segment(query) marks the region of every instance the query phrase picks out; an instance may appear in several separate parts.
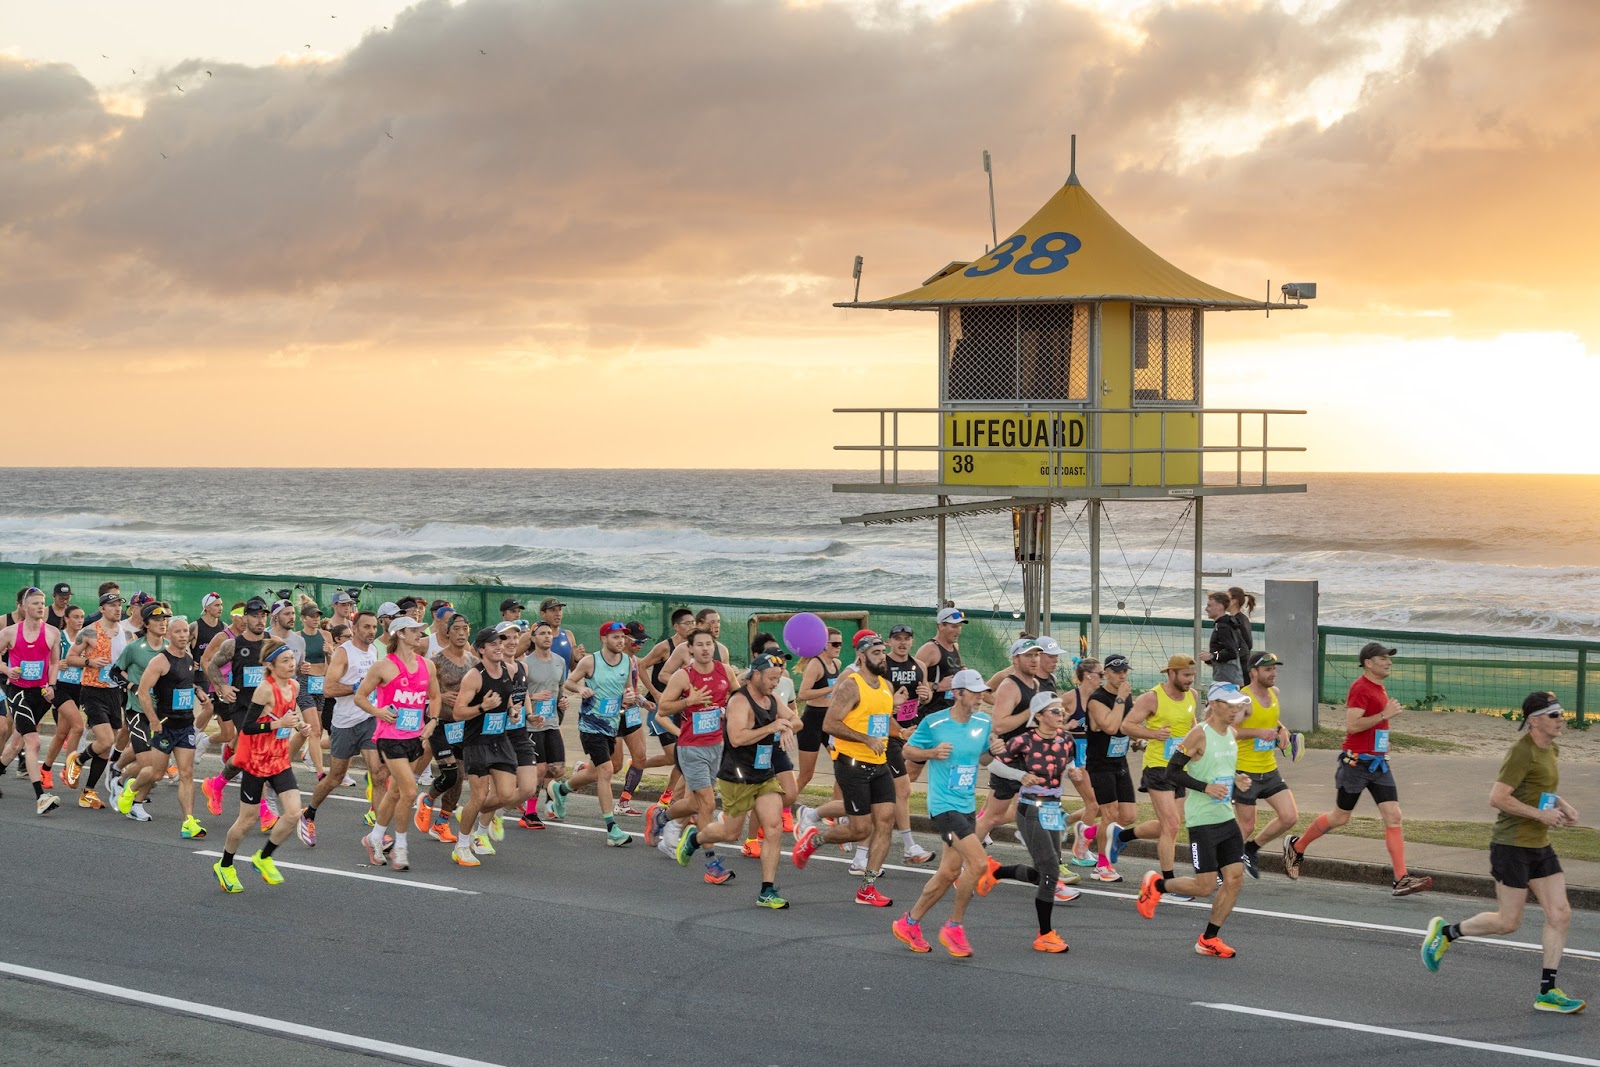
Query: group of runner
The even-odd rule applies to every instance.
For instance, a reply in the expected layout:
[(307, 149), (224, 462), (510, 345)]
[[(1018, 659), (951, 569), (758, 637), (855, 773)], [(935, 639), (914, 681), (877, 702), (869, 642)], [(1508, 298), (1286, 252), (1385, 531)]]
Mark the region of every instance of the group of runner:
[[(853, 852), (857, 904), (891, 907), (878, 883), (895, 839), (911, 865), (935, 859), (911, 834), (910, 783), (926, 777), (927, 812), (944, 853), (916, 900), (890, 927), (913, 952), (931, 952), (921, 922), (953, 889), (954, 899), (936, 938), (953, 957), (973, 955), (962, 923), (972, 895), (986, 896), (1001, 879), (1034, 886), (1038, 952), (1069, 951), (1054, 922), (1056, 905), (1077, 899), (1081, 868), (1096, 882), (1119, 883), (1118, 858), (1132, 840), (1153, 840), (1159, 868), (1142, 877), (1135, 906), (1149, 920), (1163, 900), (1212, 900), (1194, 952), (1226, 960), (1238, 954), (1220, 935), (1246, 877), (1260, 878), (1260, 851), (1281, 837), (1284, 874), (1298, 880), (1308, 847), (1347, 822), (1364, 792), (1378, 804), (1398, 897), (1432, 886), (1405, 867), (1402, 819), (1390, 758), (1389, 726), (1404, 710), (1385, 690), (1396, 649), (1368, 643), (1348, 697), (1333, 807), (1295, 836), (1300, 811), (1277, 761), (1299, 759), (1301, 739), (1282, 723), (1275, 653), (1245, 651), (1242, 685), (1220, 677), (1199, 700), (1195, 659), (1172, 655), (1157, 686), (1136, 695), (1127, 656), (1071, 657), (1071, 685), (1056, 685), (1065, 650), (1048, 635), (1015, 640), (1007, 667), (988, 677), (964, 665), (959, 645), (965, 614), (946, 606), (920, 648), (909, 625), (855, 633), (848, 665), (840, 632), (798, 665), (772, 634), (758, 633), (736, 667), (714, 610), (674, 612), (671, 634), (653, 643), (640, 622), (605, 622), (592, 653), (562, 623), (565, 603), (548, 597), (531, 621), (521, 600), (506, 598), (494, 623), (478, 627), (448, 603), (408, 597), (367, 610), (340, 591), (326, 620), (313, 600), (250, 598), (224, 619), (222, 598), (208, 593), (192, 622), (146, 594), (103, 584), (88, 616), (63, 582), (51, 592), (24, 588), (0, 629), (6, 696), (0, 727), (0, 767), (16, 761), (42, 816), (56, 810), (55, 763), (81, 809), (106, 807), (144, 823), (153, 788), (175, 777), (181, 838), (206, 837), (193, 803), (195, 758), (218, 743), (223, 768), (201, 784), (208, 812), (222, 816), (227, 783), (238, 779), (238, 806), (212, 874), (225, 892), (242, 892), (234, 861), (241, 857), (270, 885), (284, 881), (272, 857), (291, 834), (317, 848), (316, 813), (361, 757), (368, 808), (359, 847), (370, 865), (409, 870), (411, 829), (447, 845), (454, 864), (477, 868), (504, 838), (507, 818), (532, 831), (566, 815), (570, 795), (593, 787), (611, 847), (633, 842), (617, 820), (644, 816), (644, 841), (686, 867), (702, 852), (704, 882), (722, 886), (737, 876), (713, 846), (733, 842), (761, 865), (758, 907), (787, 909), (777, 883), (783, 835), (793, 833), (792, 865), (801, 870), (825, 843)], [(1500, 813), (1490, 857), (1499, 910), (1431, 928), (1421, 954), (1432, 971), (1455, 939), (1514, 931), (1530, 891), (1545, 908), (1545, 961), (1536, 1008), (1571, 1013), (1585, 1006), (1555, 984), (1571, 911), (1548, 827), (1576, 825), (1579, 814), (1557, 794), (1556, 743), (1565, 722), (1555, 694), (1533, 693), (1524, 704), (1525, 734), (1512, 749), (1490, 799)], [(832, 759), (834, 797), (816, 808), (798, 803), (824, 748)], [(988, 854), (994, 833), (1013, 823), (1030, 862), (1004, 865)], [(667, 769), (667, 791), (644, 813), (631, 803), (645, 770)], [(568, 769), (562, 727), (572, 711), (583, 759)], [(296, 760), (316, 774), (303, 808)], [(246, 858), (238, 855), (255, 823), (266, 839)], [(1179, 832), (1188, 837), (1187, 873), (1175, 869)], [(1154, 818), (1138, 821), (1137, 792), (1147, 793)], [(52, 712), (57, 725), (46, 749), (39, 727)], [(1137, 786), (1128, 758), (1142, 748)]]

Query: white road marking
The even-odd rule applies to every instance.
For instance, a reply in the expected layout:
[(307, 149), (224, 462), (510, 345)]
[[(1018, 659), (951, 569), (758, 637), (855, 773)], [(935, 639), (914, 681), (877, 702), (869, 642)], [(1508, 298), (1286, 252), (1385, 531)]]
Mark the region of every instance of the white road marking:
[(0, 961), (0, 973), (15, 977), (128, 1002), (143, 1007), (156, 1007), (195, 1017), (254, 1028), (268, 1033), (293, 1035), (329, 1045), (389, 1056), (441, 1067), (501, 1067), (491, 1062), (333, 1031), (217, 1006), (209, 1005)]
[[(431, 883), (398, 876), (383, 876), (359, 872), (341, 870), (275, 859), (276, 865), (281, 868), (325, 874), (354, 879), (371, 881), (389, 885), (468, 895), (482, 895), (475, 891), (461, 889), (451, 886)], [(213, 858), (221, 858), (222, 852), (211, 850), (196, 850), (193, 854)]]
[(1515, 1046), (1504, 1045), (1333, 1019), (1223, 1003), (1194, 1002), (1195, 1006), (1286, 1021), (1374, 1034), (1542, 1060), (1600, 1067), (1600, 1060)]

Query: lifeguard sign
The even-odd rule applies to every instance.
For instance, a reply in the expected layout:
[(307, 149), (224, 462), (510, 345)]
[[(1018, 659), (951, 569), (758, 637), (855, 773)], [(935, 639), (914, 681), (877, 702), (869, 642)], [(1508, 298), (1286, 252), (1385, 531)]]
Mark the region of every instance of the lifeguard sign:
[[(1195, 501), (1196, 591), (1199, 616), (1202, 501), (1208, 495), (1305, 491), (1302, 484), (1268, 484), (1268, 454), (1302, 449), (1269, 444), (1268, 417), (1302, 412), (1203, 408), (1204, 312), (1220, 310), (1302, 308), (1306, 305), (1249, 299), (1205, 283), (1168, 263), (1117, 223), (1079, 183), (1074, 170), (1062, 187), (1022, 226), (976, 261), (950, 263), (913, 290), (886, 299), (840, 303), (839, 307), (934, 311), (939, 317), (939, 407), (836, 410), (878, 415), (880, 442), (838, 448), (879, 452), (878, 480), (836, 485), (835, 491), (935, 495), (936, 507), (847, 517), (846, 522), (877, 523), (933, 518), (940, 522), (940, 602), (944, 601), (943, 522), (946, 515), (1043, 508), (1044, 523), (1020, 523), (1021, 530), (1043, 529), (1044, 547), (1020, 545), (1028, 628), (1043, 633), (1049, 612), (1048, 512), (1058, 502), (1088, 500), (1094, 589), (1091, 611), (1098, 617), (1098, 535), (1101, 504), (1108, 499), (1182, 499)], [(1232, 460), (1234, 479), (1206, 481), (1206, 458)], [(1206, 421), (1221, 416), (1230, 442), (1206, 444)], [(998, 495), (1007, 499), (952, 504), (952, 498)], [(937, 443), (922, 435), (930, 415), (937, 424)], [(923, 473), (930, 457), (938, 460), (938, 473), (930, 482)], [(1044, 572), (1028, 573), (1028, 557)]]

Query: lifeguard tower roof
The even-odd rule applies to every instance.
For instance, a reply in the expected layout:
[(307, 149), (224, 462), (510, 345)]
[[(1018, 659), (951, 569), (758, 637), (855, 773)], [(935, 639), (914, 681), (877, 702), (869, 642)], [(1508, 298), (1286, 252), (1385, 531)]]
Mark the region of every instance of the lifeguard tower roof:
[(1026, 222), (1006, 240), (972, 265), (952, 263), (916, 289), (886, 299), (837, 303), (836, 307), (930, 310), (945, 306), (1047, 302), (1129, 302), (1219, 309), (1261, 309), (1270, 305), (1217, 288), (1179, 269), (1138, 240), (1105, 211), (1073, 176)]

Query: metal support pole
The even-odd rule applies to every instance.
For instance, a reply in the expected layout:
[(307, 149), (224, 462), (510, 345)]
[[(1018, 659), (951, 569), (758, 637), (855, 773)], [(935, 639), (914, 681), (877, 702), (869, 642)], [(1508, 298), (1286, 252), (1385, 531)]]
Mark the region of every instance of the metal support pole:
[[(941, 512), (936, 518), (936, 607), (942, 607), (947, 599), (946, 578), (947, 516)], [(939, 494), (936, 501), (941, 508), (948, 506), (949, 498)]]
[(1053, 554), (1052, 523), (1053, 505), (1047, 505), (1043, 510), (1041, 525), (1042, 586), (1041, 625), (1040, 634), (1052, 633), (1053, 625), (1051, 599), (1051, 584), (1053, 565)]
[(1100, 657), (1101, 611), (1100, 607), (1101, 549), (1101, 532), (1100, 528), (1102, 501), (1098, 498), (1091, 498), (1088, 503), (1090, 548), (1090, 609), (1089, 656)]
[(1194, 594), (1193, 655), (1198, 660), (1202, 647), (1202, 625), (1205, 615), (1206, 595), (1203, 582), (1203, 532), (1204, 496), (1196, 496), (1194, 500), (1194, 532), (1193, 539), (1194, 551), (1193, 572)]

